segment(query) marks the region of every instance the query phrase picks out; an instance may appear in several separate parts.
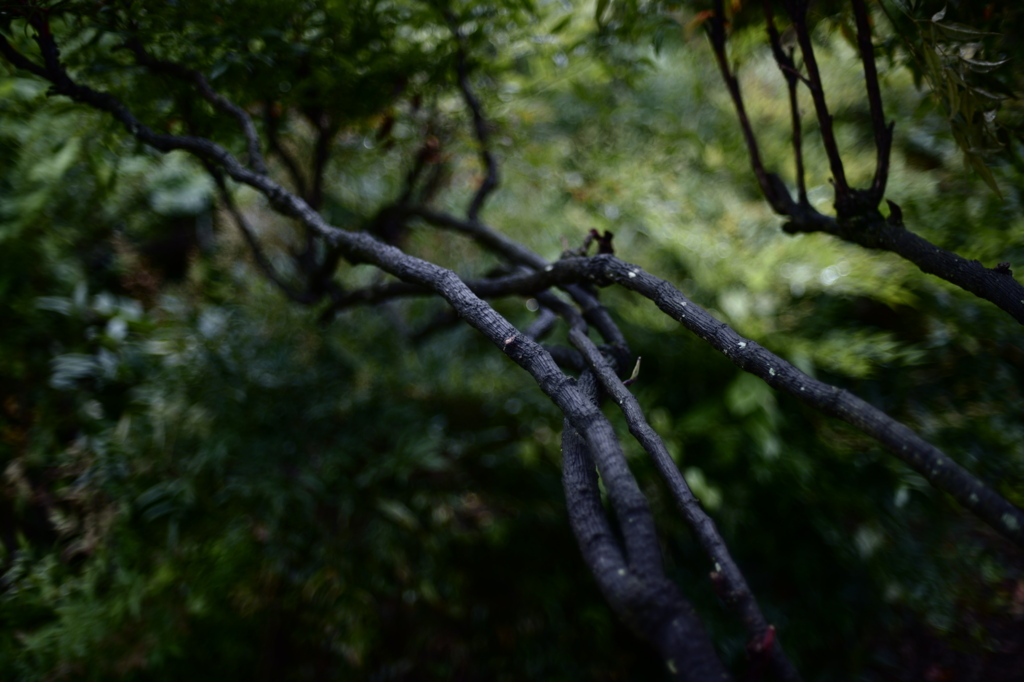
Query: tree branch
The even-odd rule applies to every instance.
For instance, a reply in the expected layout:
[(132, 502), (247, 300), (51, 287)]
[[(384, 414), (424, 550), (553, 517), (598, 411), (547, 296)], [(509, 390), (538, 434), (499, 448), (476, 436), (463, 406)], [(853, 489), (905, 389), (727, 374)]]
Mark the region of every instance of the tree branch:
[(173, 62), (157, 59), (151, 56), (137, 38), (131, 38), (126, 43), (126, 47), (131, 50), (139, 64), (147, 67), (156, 72), (161, 72), (192, 83), (201, 96), (218, 110), (235, 118), (239, 125), (247, 142), (247, 152), (250, 166), (257, 172), (264, 175), (268, 172), (260, 147), (259, 135), (252, 119), (246, 111), (213, 89), (201, 72)]
[[(625, 416), (630, 432), (650, 456), (669, 488), (683, 516), (714, 565), (712, 576), (721, 586), (720, 593), (726, 604), (739, 619), (747, 631), (751, 645), (747, 648), (764, 656), (778, 679), (790, 681), (800, 680), (800, 676), (785, 655), (771, 625), (767, 622), (742, 573), (732, 557), (714, 522), (703, 509), (686, 482), (657, 432), (649, 425), (637, 400), (621, 381), (612, 367), (589, 338), (576, 325), (569, 332), (570, 341), (583, 355), (590, 369), (596, 376), (604, 389), (613, 399)], [(767, 651), (761, 647), (766, 641), (768, 645)]]
[(807, 23), (807, 11), (810, 0), (783, 0), (782, 4), (793, 24), (807, 71), (806, 83), (811, 93), (821, 132), (822, 140), (834, 179), (837, 211), (843, 217), (849, 209), (847, 205), (851, 199), (843, 165), (833, 131), (833, 118), (828, 109), (825, 99), (824, 91)]
[(670, 283), (645, 272), (640, 268), (608, 255), (561, 260), (553, 267), (557, 275), (573, 279), (581, 277), (601, 285), (617, 284), (641, 294), (744, 370), (761, 378), (772, 387), (789, 394), (823, 413), (839, 418), (874, 439), (924, 477), (935, 487), (947, 493), (985, 522), (1018, 545), (1024, 546), (1024, 511), (1012, 504), (906, 426), (849, 392), (814, 379), (753, 341), (743, 337), (690, 300)]
[(457, 18), (450, 12), (445, 12), (445, 17), (457, 42), (456, 68), (458, 85), (467, 107), (471, 112), (474, 133), (480, 149), (480, 157), (485, 169), (485, 175), (474, 195), (467, 210), (467, 217), (470, 222), (477, 222), (480, 211), (489, 194), (497, 188), (499, 180), (497, 163), (490, 149), (488, 130), (481, 103), (472, 90), (468, 75), (469, 71), (467, 63), (467, 49), (465, 37), (459, 28)]
[[(863, 61), (878, 155), (874, 180), (869, 191), (855, 190), (838, 181), (842, 166), (839, 158), (806, 24), (807, 0), (782, 0), (792, 19), (810, 76), (803, 79), (790, 58), (782, 49), (769, 0), (764, 2), (770, 43), (776, 60), (789, 88), (800, 198), (794, 203), (781, 179), (763, 168), (750, 122), (745, 112), (737, 80), (730, 70), (726, 59), (724, 17), (721, 0), (717, 1), (709, 32), (713, 49), (734, 104), (758, 181), (767, 200), (776, 212), (791, 219), (782, 226), (789, 233), (824, 232), (864, 247), (894, 252), (925, 271), (995, 304), (1024, 325), (1024, 287), (1013, 276), (1008, 266), (991, 268), (948, 251), (905, 229), (898, 207), (890, 202), (892, 211), (887, 221), (877, 210), (887, 182), (889, 153), (892, 141), (892, 125), (885, 125), (864, 0), (855, 0), (855, 11), (859, 6), (858, 41)], [(825, 145), (836, 180), (836, 219), (822, 214), (807, 203), (803, 171), (799, 118), (795, 93), (796, 80), (804, 81), (812, 92)]]
[(256, 235), (242, 213), (237, 207), (227, 187), (222, 174), (216, 169), (207, 164), (207, 169), (214, 180), (223, 204), (233, 219), (250, 248), (257, 265), (267, 278), (292, 300), (304, 305), (309, 305), (319, 300), (320, 296), (312, 296), (310, 291), (300, 292), (294, 288), (281, 277), (263, 251)]
[(275, 112), (273, 103), (268, 102), (264, 104), (264, 126), (267, 136), (269, 148), (282, 162), (298, 194), (303, 197), (309, 196), (304, 175), (301, 171), (295, 158), (281, 143), (278, 133), (278, 112)]
[[(595, 460), (607, 487), (611, 468), (624, 469), (625, 484), (640, 494), (619, 450), (614, 459), (608, 457), (613, 448), (594, 449), (593, 438), (581, 437), (587, 432), (567, 418), (563, 430), (563, 485), (570, 522), (585, 561), (595, 577), (603, 595), (616, 613), (641, 637), (655, 644), (664, 660), (672, 679), (700, 681), (726, 680), (730, 677), (718, 659), (704, 629), (692, 608), (672, 582), (659, 571), (652, 575), (639, 575), (627, 558), (605, 515), (594, 467)], [(592, 407), (597, 399), (598, 390), (593, 375), (586, 371), (579, 381), (579, 392)], [(628, 538), (635, 529), (619, 514), (624, 537)]]
[(781, 42), (781, 37), (775, 25), (772, 4), (773, 0), (764, 0), (763, 5), (770, 45), (776, 62), (786, 81), (787, 85), (791, 115), (791, 125), (793, 132), (793, 142), (798, 188), (798, 201), (801, 206), (807, 206), (809, 202), (807, 197), (805, 173), (802, 150), (802, 128), (800, 118), (797, 89), (799, 84), (803, 79), (794, 62), (792, 50), (788, 53), (783, 50)]
[(869, 200), (877, 207), (884, 196), (889, 167), (889, 160), (895, 122), (886, 123), (882, 103), (872, 41), (868, 13), (864, 0), (852, 0), (857, 30), (857, 43), (864, 69), (865, 80), (877, 152), (876, 169), (869, 196)]
[(759, 151), (755, 135), (744, 105), (738, 81), (728, 65), (726, 50), (725, 14), (722, 0), (716, 0), (714, 14), (709, 21), (709, 36), (718, 65), (737, 112), (753, 170), (763, 194), (776, 212), (788, 216), (792, 200), (787, 190), (779, 178), (766, 172)]

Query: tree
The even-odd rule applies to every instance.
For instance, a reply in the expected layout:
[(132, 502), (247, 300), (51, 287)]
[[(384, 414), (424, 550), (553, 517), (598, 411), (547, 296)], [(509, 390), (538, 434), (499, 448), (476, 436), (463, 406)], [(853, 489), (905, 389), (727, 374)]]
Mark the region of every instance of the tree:
[[(184, 277), (196, 244), (182, 242), (181, 220), (208, 215), (213, 194), (248, 248), (252, 262), (291, 301), (313, 309), (327, 329), (357, 320), (382, 334), (425, 338), (458, 320), (446, 311), (423, 323), (415, 313), (381, 327), (380, 316), (351, 309), (371, 305), (390, 315), (401, 297), (437, 298), (528, 374), (564, 418), (562, 476), (567, 514), (586, 564), (611, 608), (633, 633), (654, 646), (672, 678), (702, 680), (729, 676), (696, 610), (669, 574), (646, 485), (641, 487), (618, 434), (628, 428), (664, 482), (665, 489), (712, 566), (710, 585), (742, 628), (750, 665), (786, 680), (799, 676), (721, 535), (691, 491), (702, 479), (691, 471), (689, 482), (629, 387), (648, 381), (611, 306), (602, 305), (598, 289), (623, 289), (646, 299), (740, 369), (793, 399), (794, 431), (826, 414), (853, 427), (841, 439), (872, 439), (941, 492), (988, 525), (983, 538), (1008, 556), (1024, 542), (1024, 516), (1012, 483), (1021, 479), (1020, 420), (985, 438), (986, 446), (1004, 444), (1006, 478), (978, 475), (885, 411), (809, 371), (721, 322), (672, 283), (616, 256), (612, 231), (583, 227), (555, 261), (544, 258), (482, 220), (499, 187), (501, 134), (484, 105), (503, 78), (526, 71), (520, 46), (542, 21), (558, 50), (597, 46), (614, 85), (636, 78), (642, 55), (637, 36), (661, 38), (679, 19), (665, 13), (680, 8), (598, 2), (593, 32), (567, 31), (574, 16), (528, 4), (314, 3), (297, 10), (280, 2), (217, 2), (201, 11), (172, 3), (160, 10), (128, 3), (6, 3), (0, 47), (29, 108), (39, 106), (38, 83), (54, 101), (86, 109), (109, 149), (92, 153), (141, 157), (186, 152), (205, 170), (207, 180), (185, 171), (165, 181), (191, 202), (142, 240), (104, 236), (119, 263), (71, 297), (42, 298), (41, 306), (102, 330), (98, 346), (55, 358), (51, 385), (92, 391), (81, 410), (114, 427), (87, 426), (79, 418), (49, 432), (79, 455), (46, 475), (77, 478), (68, 495), (83, 512), (72, 553), (92, 558), (112, 550), (117, 516), (168, 517), (168, 538), (186, 526), (200, 538), (203, 517), (248, 495), (275, 500), (275, 479), (302, 475), (280, 453), (272, 412), (315, 427), (333, 451), (359, 447), (359, 433), (338, 434), (275, 401), (301, 406), (303, 393), (358, 384), (360, 371), (392, 363), (353, 338), (367, 356), (337, 367), (338, 356), (304, 334), (269, 334), (273, 344), (308, 346), (317, 372), (281, 383), (268, 357), (204, 356), (202, 338), (223, 339), (238, 322), (211, 312), (197, 320), (198, 336), (166, 329), (167, 313), (147, 314), (165, 283)], [(908, 211), (886, 199), (894, 133), (883, 106), (867, 4), (853, 0), (847, 22), (867, 84), (867, 127), (877, 152), (867, 189), (857, 189), (828, 103), (806, 2), (779, 3), (791, 27), (783, 35), (767, 2), (763, 20), (792, 105), (795, 200), (781, 177), (768, 170), (728, 52), (726, 14), (721, 2), (688, 23), (706, 28), (760, 191), (791, 234), (819, 232), (898, 256), (982, 299), (987, 323), (998, 314), (1024, 321), (1024, 292), (1005, 261), (988, 268), (913, 234)], [(231, 437), (210, 448), (216, 434), (246, 431), (247, 411), (193, 412), (192, 445), (170, 445), (161, 430), (132, 435), (132, 405), (147, 401), (151, 415), (173, 400), (145, 392), (158, 385), (187, 393), (166, 368), (194, 364), (192, 382), (211, 392), (198, 405), (230, 401), (232, 376), (249, 375), (280, 391), (264, 408), (271, 426), (259, 439), (269, 447), (238, 480), (267, 482), (235, 497), (216, 494), (216, 479), (239, 476)], [(257, 521), (193, 546), (184, 561), (205, 567), (212, 585), (227, 584), (267, 529)], [(967, 104), (984, 88), (960, 76), (965, 93), (950, 95), (953, 133), (990, 184), (998, 184), (971, 141), (985, 138), (995, 111)], [(30, 567), (31, 544), (46, 545), (44, 529), (4, 543), (21, 551), (10, 562), (8, 584), (25, 593), (32, 580), (58, 592), (64, 576), (51, 553)], [(782, 450), (774, 400), (741, 376), (731, 391), (739, 414), (755, 414), (764, 453)], [(202, 473), (164, 479), (143, 460), (125, 468), (117, 448), (172, 453), (179, 447), (206, 452)], [(443, 266), (449, 242), (413, 244), (423, 227), (467, 236), (480, 247), (471, 276)], [(804, 160), (799, 86), (808, 88), (823, 143), (823, 158)], [(143, 595), (175, 582), (157, 569), (175, 564), (140, 551), (133, 559)], [(826, 166), (835, 188), (835, 216), (814, 201), (804, 166)], [(25, 602), (12, 601), (38, 653), (57, 630), (31, 622), (50, 607), (45, 596), (27, 618)], [(1019, 339), (1000, 317), (994, 336), (1011, 374), (1019, 371)], [(420, 523), (405, 502), (386, 496), (371, 503), (408, 530)], [(297, 676), (327, 675), (330, 655), (312, 645), (300, 668), (287, 668)], [(154, 665), (151, 641), (119, 659), (120, 674)], [(239, 294), (211, 272), (194, 295), (234, 301)], [(90, 559), (77, 573), (81, 584), (101, 592), (108, 566)], [(533, 321), (489, 301), (508, 296), (527, 297), (538, 314)], [(1001, 65), (976, 49), (950, 58), (989, 74)], [(984, 416), (1020, 403), (1011, 377), (1009, 395), (985, 396)], [(362, 418), (401, 421), (401, 408), (383, 399)], [(21, 456), (8, 469), (13, 485), (36, 489)], [(365, 619), (374, 610), (345, 595), (330, 603)], [(114, 286), (135, 299), (89, 298), (88, 289)], [(25, 418), (25, 452), (54, 446), (27, 435), (40, 419)], [(208, 609), (216, 588), (169, 621)], [(332, 585), (329, 560), (304, 585)], [(468, 359), (448, 357), (448, 372), (496, 372), (461, 367)], [(933, 84), (945, 83), (945, 66), (924, 65)], [(378, 185), (369, 198), (350, 188), (369, 177)], [(52, 399), (20, 395), (11, 412)], [(890, 406), (911, 418), (919, 395)], [(272, 212), (295, 229), (261, 229)], [(276, 589), (273, 580), (241, 587), (242, 594)], [(872, 386), (880, 403), (899, 377)], [(623, 415), (614, 422), (600, 407), (611, 398)], [(541, 345), (560, 322), (566, 342)], [(932, 14), (937, 30), (969, 31)], [(230, 646), (242, 648), (257, 635), (239, 631)], [(53, 164), (70, 164), (76, 152), (67, 145)], [(161, 370), (148, 367), (153, 355), (175, 359)], [(177, 662), (189, 657), (169, 647), (160, 655)], [(49, 520), (60, 516), (60, 506), (43, 502)], [(351, 648), (339, 654), (356, 666), (361, 656)], [(284, 510), (276, 534), (292, 532)], [(283, 626), (260, 634), (276, 644)], [(122, 195), (126, 216), (140, 203)], [(930, 503), (956, 516), (941, 496)], [(92, 183), (113, 182), (99, 168)], [(315, 475), (340, 465), (330, 457)]]

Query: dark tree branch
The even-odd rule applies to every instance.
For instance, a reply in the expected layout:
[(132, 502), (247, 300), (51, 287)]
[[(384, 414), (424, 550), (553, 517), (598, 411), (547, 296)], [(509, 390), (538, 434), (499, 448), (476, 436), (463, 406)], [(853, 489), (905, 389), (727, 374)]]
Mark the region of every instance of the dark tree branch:
[(933, 486), (947, 493), (985, 522), (1020, 546), (1024, 546), (1024, 511), (1012, 504), (909, 428), (851, 393), (812, 378), (753, 341), (744, 338), (689, 299), (670, 283), (645, 272), (640, 268), (608, 255), (561, 260), (553, 267), (557, 275), (572, 280), (580, 278), (602, 285), (617, 284), (641, 294), (744, 370), (761, 378), (772, 387), (789, 394), (819, 411), (842, 420), (875, 439), (893, 454), (927, 479)]
[[(137, 139), (162, 151), (183, 150), (264, 195), (277, 212), (297, 220), (351, 263), (369, 263), (412, 286), (437, 293), (458, 314), (529, 374), (565, 415), (565, 482), (569, 511), (584, 557), (610, 602), (632, 627), (655, 644), (676, 679), (695, 680), (725, 679), (727, 675), (691, 607), (663, 573), (657, 537), (646, 501), (629, 471), (614, 431), (595, 403), (596, 387), (589, 373), (578, 384), (562, 372), (550, 353), (516, 328), (479, 297), (454, 272), (412, 256), (369, 235), (342, 230), (328, 224), (308, 202), (237, 159), (222, 146), (201, 137), (157, 134), (113, 96), (73, 82), (61, 64), (47, 25), (36, 25), (43, 66), (24, 58), (0, 35), (0, 51), (16, 65), (52, 82), (51, 91), (113, 115)], [(746, 340), (693, 304), (672, 286), (607, 254), (593, 258), (568, 258), (553, 265), (479, 224), (471, 204), (469, 222), (418, 210), (407, 212), (439, 225), (465, 232), (517, 263), (529, 266), (536, 272), (484, 281), (510, 291), (528, 287), (563, 286), (591, 318), (605, 325), (610, 319), (585, 282), (616, 283), (641, 293), (742, 367), (826, 413), (840, 417), (875, 438), (940, 487), (1019, 544), (1024, 544), (1024, 515), (907, 428), (849, 394), (811, 379), (755, 343)], [(590, 457), (600, 472), (622, 532), (625, 551), (611, 531), (602, 508)], [(621, 334), (613, 324), (603, 329), (595, 323), (616, 351), (624, 350)], [(565, 314), (579, 343), (584, 327), (574, 311)], [(556, 305), (543, 294), (545, 305)]]
[(257, 265), (267, 278), (292, 300), (305, 305), (309, 305), (319, 300), (320, 296), (314, 296), (308, 291), (299, 291), (286, 282), (284, 278), (278, 273), (264, 252), (255, 233), (235, 203), (222, 174), (215, 168), (207, 164), (207, 168), (217, 187), (222, 203), (236, 224), (250, 248)]
[(857, 225), (845, 225), (818, 213), (812, 220), (806, 220), (801, 216), (784, 224), (783, 229), (789, 233), (810, 232), (824, 232), (868, 248), (893, 252), (913, 263), (924, 272), (941, 278), (998, 306), (1020, 323), (1024, 325), (1024, 288), (1008, 270), (997, 267), (988, 268), (978, 261), (964, 258), (955, 253), (942, 249), (898, 224), (880, 219)]
[(278, 115), (272, 103), (266, 102), (264, 106), (264, 125), (270, 150), (281, 160), (298, 194), (303, 197), (309, 197), (306, 180), (295, 158), (287, 149), (282, 146), (278, 132)]
[(201, 72), (173, 62), (157, 59), (150, 55), (136, 38), (130, 38), (125, 45), (135, 56), (137, 63), (159, 73), (165, 73), (174, 77), (191, 83), (203, 98), (218, 110), (235, 118), (246, 140), (249, 165), (259, 174), (266, 174), (267, 170), (261, 149), (259, 136), (251, 116), (243, 109), (213, 89)]
[(835, 185), (837, 211), (841, 217), (849, 210), (847, 204), (852, 200), (843, 165), (833, 131), (833, 119), (826, 104), (823, 86), (807, 23), (807, 11), (810, 0), (783, 0), (782, 4), (793, 24), (807, 71), (806, 83), (811, 93), (821, 133), (823, 145), (827, 154)]
[(863, 65), (877, 153), (876, 169), (868, 199), (876, 207), (884, 196), (888, 174), (890, 153), (893, 135), (894, 121), (886, 125), (872, 41), (868, 10), (863, 0), (852, 0), (857, 30), (857, 43)]
[(793, 142), (798, 188), (798, 201), (801, 206), (807, 206), (809, 202), (807, 197), (805, 173), (802, 150), (802, 130), (798, 99), (798, 85), (802, 78), (793, 58), (793, 52), (784, 51), (781, 42), (781, 37), (775, 25), (772, 4), (772, 0), (764, 0), (764, 9), (769, 40), (774, 57), (787, 83), (791, 116), (791, 124), (793, 132)]
[(800, 126), (795, 94), (796, 80), (804, 81), (812, 92), (826, 148), (834, 174), (841, 169), (838, 154), (831, 128), (831, 117), (828, 113), (806, 25), (807, 0), (782, 0), (793, 21), (811, 78), (801, 78), (791, 58), (784, 52), (774, 22), (770, 0), (764, 2), (770, 41), (775, 58), (789, 86), (800, 198), (794, 203), (781, 179), (763, 168), (750, 122), (745, 112), (737, 80), (728, 67), (725, 49), (725, 30), (721, 4), (718, 0), (709, 31), (712, 47), (735, 106), (754, 170), (766, 199), (776, 212), (789, 218), (782, 228), (789, 233), (824, 232), (864, 247), (894, 252), (925, 271), (995, 304), (1024, 325), (1024, 288), (1006, 268), (987, 268), (977, 261), (967, 259), (937, 246), (904, 228), (900, 211), (893, 210), (888, 221), (883, 219), (877, 208), (885, 188), (892, 137), (892, 125), (885, 125), (866, 13), (858, 26), (858, 36), (868, 89), (878, 155), (875, 178), (869, 191), (856, 190), (836, 181), (836, 218), (824, 215), (809, 205), (806, 199), (800, 138)]
[(314, 145), (313, 162), (313, 182), (310, 194), (307, 200), (314, 209), (318, 210), (322, 208), (324, 196), (324, 178), (326, 167), (330, 157), (330, 148), (337, 133), (337, 126), (333, 123), (315, 120), (314, 124), (317, 130), (316, 140)]
[[(465, 281), (466, 286), (483, 299), (515, 295), (527, 296), (536, 294), (550, 287), (554, 279), (549, 273), (531, 273), (494, 279), (470, 280)], [(432, 295), (433, 291), (421, 285), (398, 281), (378, 284), (345, 292), (331, 305), (334, 313), (358, 305), (372, 305), (398, 298)]]
[[(467, 235), (489, 250), (514, 264), (523, 265), (535, 270), (545, 270), (552, 267), (546, 259), (484, 224), (462, 220), (448, 214), (419, 207), (410, 210), (411, 215), (418, 217), (430, 224)], [(595, 294), (581, 286), (569, 284), (564, 288), (581, 308), (587, 321), (595, 327), (608, 344), (626, 346), (625, 338), (606, 309), (599, 302)]]
[(750, 639), (752, 652), (760, 643), (769, 642), (769, 650), (760, 652), (771, 666), (776, 677), (781, 680), (796, 681), (800, 676), (784, 654), (780, 643), (763, 614), (742, 573), (732, 557), (714, 522), (703, 509), (687, 484), (660, 437), (648, 423), (638, 402), (591, 340), (576, 325), (569, 332), (570, 341), (583, 354), (589, 368), (596, 376), (604, 389), (613, 399), (625, 416), (630, 432), (650, 456), (669, 488), (683, 516), (714, 565), (713, 574), (723, 600), (744, 625)]
[[(728, 678), (692, 608), (678, 594), (677, 588), (662, 575), (656, 535), (646, 503), (630, 473), (613, 430), (591, 399), (581, 393), (575, 383), (561, 372), (551, 356), (470, 291), (455, 273), (406, 254), (363, 233), (351, 233), (331, 226), (302, 199), (287, 191), (266, 176), (245, 167), (219, 145), (200, 138), (157, 134), (141, 122), (114, 97), (71, 82), (59, 64), (47, 68), (47, 77), (55, 82), (55, 92), (108, 112), (122, 122), (133, 136), (161, 150), (179, 149), (193, 153), (202, 160), (219, 165), (229, 176), (262, 192), (279, 212), (302, 221), (309, 228), (340, 249), (351, 263), (367, 262), (409, 283), (427, 287), (442, 297), (470, 324), (528, 372), (565, 415), (572, 429), (582, 435), (587, 448), (598, 464), (625, 537), (629, 562), (615, 571), (620, 583), (628, 582), (634, 590), (621, 593), (615, 603), (641, 633), (651, 638), (676, 678), (691, 681)], [(596, 575), (606, 576), (607, 565), (590, 564)]]
[[(619, 450), (612, 459), (606, 456), (617, 448), (601, 448), (605, 456), (597, 454), (591, 438), (583, 439), (584, 430), (567, 418), (563, 431), (563, 483), (570, 522), (585, 561), (594, 575), (603, 594), (616, 613), (641, 637), (655, 644), (674, 680), (712, 681), (729, 679), (692, 607), (673, 584), (659, 570), (652, 575), (638, 575), (608, 522), (601, 500), (595, 464), (607, 486), (612, 469), (622, 470), (620, 476), (628, 481), (635, 495), (642, 497)], [(597, 399), (598, 390), (593, 376), (586, 371), (579, 381), (579, 392), (592, 407)], [(624, 537), (629, 537), (635, 529), (619, 514)]]
[(523, 331), (526, 335), (535, 340), (539, 341), (546, 337), (553, 329), (559, 318), (552, 310), (546, 307), (540, 308), (537, 318)]
[(489, 194), (497, 188), (499, 182), (498, 167), (489, 145), (489, 134), (481, 103), (474, 93), (469, 80), (469, 68), (467, 64), (467, 47), (465, 37), (459, 28), (457, 18), (450, 12), (445, 12), (445, 17), (456, 40), (457, 45), (456, 70), (459, 89), (467, 106), (471, 113), (474, 133), (478, 144), (481, 161), (485, 169), (485, 175), (474, 195), (467, 210), (468, 221), (476, 223), (479, 218), (479, 213)]
[(763, 194), (776, 212), (787, 216), (792, 200), (782, 181), (765, 171), (750, 121), (746, 111), (738, 81), (729, 67), (726, 51), (726, 33), (723, 0), (716, 0), (714, 14), (709, 21), (709, 36), (718, 65), (739, 117), (741, 128), (751, 161), (752, 167)]

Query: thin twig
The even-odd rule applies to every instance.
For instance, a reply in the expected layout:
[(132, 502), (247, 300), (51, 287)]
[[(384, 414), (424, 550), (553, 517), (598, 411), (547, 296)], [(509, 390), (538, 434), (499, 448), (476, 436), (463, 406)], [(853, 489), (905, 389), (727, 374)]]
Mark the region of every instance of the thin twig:
[(709, 22), (709, 36), (716, 59), (737, 113), (753, 170), (763, 194), (776, 212), (783, 215), (788, 215), (792, 200), (784, 186), (778, 178), (774, 178), (767, 173), (762, 162), (753, 129), (746, 111), (738, 81), (729, 66), (726, 50), (725, 14), (723, 0), (716, 0), (714, 13)]
[(292, 300), (305, 305), (314, 303), (320, 298), (312, 296), (309, 291), (301, 292), (292, 287), (277, 271), (263, 250), (256, 235), (243, 214), (238, 208), (227, 186), (222, 173), (212, 166), (206, 164), (209, 173), (213, 179), (218, 190), (222, 203), (236, 224), (250, 248), (257, 265), (267, 278)]
[(798, 186), (798, 201), (803, 207), (808, 205), (804, 164), (802, 150), (802, 130), (798, 99), (798, 85), (803, 79), (793, 59), (793, 51), (787, 52), (782, 48), (781, 37), (774, 23), (774, 14), (772, 8), (772, 0), (764, 0), (764, 9), (769, 40), (775, 60), (786, 81), (789, 99), (795, 164)]
[(821, 78), (807, 23), (808, 0), (783, 0), (783, 5), (789, 15), (794, 27), (807, 73), (807, 85), (811, 93), (821, 133), (823, 143), (833, 176), (835, 184), (837, 211), (849, 200), (850, 189), (847, 182), (843, 165), (833, 130), (833, 119), (826, 102)]
[(488, 128), (481, 103), (474, 93), (469, 80), (469, 68), (467, 62), (467, 49), (466, 40), (459, 27), (457, 18), (450, 12), (445, 12), (445, 17), (456, 40), (457, 45), (456, 62), (456, 70), (459, 89), (467, 106), (471, 112), (474, 133), (478, 143), (480, 157), (485, 169), (485, 176), (476, 190), (467, 210), (467, 218), (472, 222), (478, 222), (480, 211), (489, 194), (497, 188), (499, 182), (498, 165), (490, 149)]
[(309, 196), (307, 189), (306, 179), (300, 169), (297, 161), (291, 153), (282, 145), (278, 132), (278, 117), (271, 102), (265, 102), (264, 107), (264, 126), (267, 136), (269, 148), (283, 163), (299, 195), (305, 198)]
[(864, 69), (865, 80), (877, 152), (876, 169), (870, 192), (870, 199), (876, 207), (884, 197), (888, 174), (890, 153), (893, 135), (894, 121), (886, 125), (872, 41), (868, 12), (864, 0), (852, 0), (857, 30), (857, 43)]
[(125, 45), (131, 50), (139, 64), (146, 66), (156, 72), (163, 72), (183, 80), (190, 81), (202, 97), (217, 109), (235, 118), (246, 140), (249, 163), (256, 172), (266, 175), (267, 169), (260, 147), (259, 136), (251, 116), (243, 109), (213, 89), (201, 72), (174, 62), (155, 58), (149, 54), (137, 38), (130, 38)]

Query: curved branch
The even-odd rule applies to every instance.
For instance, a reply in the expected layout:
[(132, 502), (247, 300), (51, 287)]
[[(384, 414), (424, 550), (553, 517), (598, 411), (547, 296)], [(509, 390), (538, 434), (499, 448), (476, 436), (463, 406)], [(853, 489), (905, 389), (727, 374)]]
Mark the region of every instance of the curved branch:
[(213, 89), (202, 73), (177, 63), (158, 59), (151, 56), (137, 39), (132, 38), (125, 45), (135, 54), (136, 62), (157, 72), (162, 72), (192, 83), (203, 98), (217, 109), (235, 118), (239, 125), (247, 142), (247, 151), (250, 165), (257, 173), (266, 174), (267, 170), (260, 146), (259, 136), (251, 116), (243, 109)]
[(489, 195), (497, 188), (499, 181), (498, 166), (489, 145), (489, 135), (481, 103), (474, 93), (469, 80), (469, 70), (467, 62), (467, 50), (465, 37), (459, 28), (457, 18), (450, 12), (445, 12), (445, 17), (457, 42), (456, 69), (458, 85), (464, 100), (471, 113), (474, 133), (480, 148), (479, 154), (485, 169), (485, 175), (473, 197), (467, 210), (467, 217), (472, 222), (476, 222), (484, 203)]
[(277, 271), (264, 252), (254, 231), (236, 205), (227, 187), (222, 174), (208, 165), (206, 166), (218, 189), (222, 202), (236, 224), (250, 248), (257, 265), (267, 278), (292, 300), (304, 305), (315, 303), (321, 297), (312, 295), (309, 291), (301, 292), (292, 287)]
[[(638, 635), (654, 643), (663, 657), (672, 679), (700, 682), (729, 679), (692, 607), (673, 584), (660, 571), (653, 575), (639, 576), (626, 558), (619, 541), (609, 523), (603, 507), (594, 464), (595, 460), (607, 485), (605, 467), (614, 464), (597, 454), (588, 437), (585, 441), (577, 427), (567, 417), (563, 430), (563, 484), (570, 523), (585, 561), (596, 579), (603, 595), (615, 611)], [(594, 405), (598, 391), (593, 376), (586, 371), (579, 381), (579, 389), (589, 404)], [(632, 533), (619, 516), (626, 539)], [(620, 450), (618, 464), (625, 469), (625, 462)]]
[(744, 370), (761, 378), (773, 388), (787, 393), (823, 413), (839, 418), (874, 439), (928, 480), (933, 486), (947, 493), (989, 525), (1020, 546), (1024, 546), (1024, 511), (1011, 503), (909, 428), (853, 394), (810, 377), (786, 361), (751, 340), (744, 338), (689, 299), (670, 283), (609, 255), (600, 255), (589, 258), (575, 258), (559, 261), (553, 268), (556, 274), (573, 281), (581, 277), (602, 285), (615, 283), (641, 294)]
[(742, 573), (732, 557), (714, 522), (703, 509), (686, 482), (657, 432), (649, 425), (637, 400), (618, 377), (614, 370), (586, 334), (574, 326), (569, 333), (570, 342), (583, 354), (590, 369), (597, 377), (604, 389), (616, 402), (626, 419), (630, 432), (651, 457), (670, 490), (683, 516), (714, 565), (712, 576), (716, 584), (722, 584), (719, 592), (726, 604), (741, 621), (750, 639), (749, 649), (766, 658), (779, 680), (796, 681), (802, 679), (784, 653), (774, 628), (764, 616)]
[(821, 214), (811, 215), (806, 212), (783, 224), (783, 229), (790, 233), (804, 233), (823, 232), (867, 248), (892, 252), (911, 262), (924, 272), (938, 277), (996, 305), (1020, 323), (1024, 325), (1024, 286), (1014, 278), (1007, 263), (989, 269), (977, 260), (970, 260), (937, 246), (926, 239), (904, 228), (901, 220), (872, 220), (855, 225), (845, 224)]

